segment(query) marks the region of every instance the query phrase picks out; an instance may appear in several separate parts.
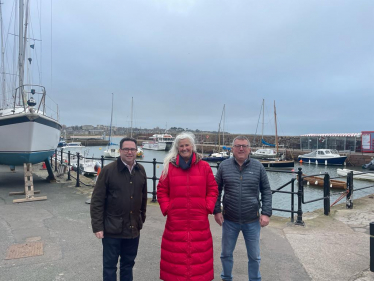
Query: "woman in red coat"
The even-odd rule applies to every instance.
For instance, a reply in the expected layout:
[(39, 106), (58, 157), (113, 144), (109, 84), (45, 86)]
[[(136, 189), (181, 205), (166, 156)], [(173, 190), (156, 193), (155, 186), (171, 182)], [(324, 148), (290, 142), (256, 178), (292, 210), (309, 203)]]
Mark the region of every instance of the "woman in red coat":
[(213, 258), (213, 245), (208, 216), (213, 212), (218, 193), (218, 189), (211, 168), (208, 163), (202, 160), (200, 155), (196, 153), (196, 148), (193, 135), (189, 133), (183, 133), (177, 136), (169, 153), (164, 160), (164, 169), (157, 188), (157, 195), (162, 213), (167, 218), (161, 246), (160, 279), (166, 281), (210, 281), (214, 279)]

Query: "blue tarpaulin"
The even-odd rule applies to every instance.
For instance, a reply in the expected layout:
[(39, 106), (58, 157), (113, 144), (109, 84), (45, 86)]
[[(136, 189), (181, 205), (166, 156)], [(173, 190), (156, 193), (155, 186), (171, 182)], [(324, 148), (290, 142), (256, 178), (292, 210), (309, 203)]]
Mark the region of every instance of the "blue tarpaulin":
[(265, 145), (273, 147), (275, 147), (275, 144), (271, 144), (266, 142), (266, 140), (265, 142), (263, 138), (262, 141), (262, 143)]

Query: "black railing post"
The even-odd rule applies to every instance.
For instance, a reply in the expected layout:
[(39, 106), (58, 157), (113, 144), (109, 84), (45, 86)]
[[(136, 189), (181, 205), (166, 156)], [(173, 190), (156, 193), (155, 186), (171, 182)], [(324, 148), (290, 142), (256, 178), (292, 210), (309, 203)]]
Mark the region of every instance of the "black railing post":
[(81, 153), (77, 152), (77, 169), (76, 173), (77, 173), (76, 183), (76, 187), (80, 187), (79, 175), (80, 173), (80, 166), (79, 161), (80, 163), (79, 159), (80, 161), (80, 154)]
[(101, 168), (105, 167), (104, 166), (104, 157), (105, 156), (101, 155)]
[(330, 175), (327, 173), (326, 172), (324, 179), (324, 215), (328, 216), (330, 213)]
[(63, 148), (61, 148), (61, 155), (60, 164), (63, 164)]
[(370, 225), (370, 271), (373, 272), (374, 272), (374, 222), (371, 222)]
[(70, 169), (71, 165), (70, 167), (71, 164), (70, 159), (70, 151), (68, 151), (68, 176), (67, 181), (71, 181)]
[(55, 149), (55, 172), (57, 172), (57, 149)]
[(291, 193), (292, 191), (291, 198), (291, 222), (294, 222), (294, 193), (293, 195), (294, 191), (294, 183), (295, 179), (293, 177), (291, 184)]
[(304, 225), (304, 223), (302, 219), (302, 213), (303, 215), (302, 209), (302, 205), (303, 189), (302, 170), (302, 169), (300, 166), (298, 169), (297, 175), (298, 173), (298, 204), (297, 219), (295, 223), (297, 225)]
[(353, 171), (352, 171), (347, 174), (347, 190), (348, 192), (346, 198), (346, 208), (348, 209), (352, 209), (353, 207)]
[(152, 201), (150, 202), (157, 202), (156, 184), (157, 177), (156, 176), (156, 158), (153, 158), (153, 178), (152, 176), (153, 184)]

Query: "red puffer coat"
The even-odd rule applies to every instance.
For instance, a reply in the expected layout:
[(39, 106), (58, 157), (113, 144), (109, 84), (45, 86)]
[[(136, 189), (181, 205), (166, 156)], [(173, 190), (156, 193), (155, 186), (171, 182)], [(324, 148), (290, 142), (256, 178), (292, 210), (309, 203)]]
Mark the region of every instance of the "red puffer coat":
[(194, 153), (191, 166), (188, 170), (183, 170), (178, 166), (179, 162), (179, 155), (177, 156), (176, 161), (169, 164), (168, 174), (165, 178), (161, 178), (157, 187), (157, 195), (161, 210), (163, 214), (167, 219), (161, 245), (160, 279), (167, 281), (210, 281), (214, 279), (213, 258), (213, 243), (208, 218), (208, 214), (212, 214), (217, 199), (218, 189), (211, 168), (207, 162), (200, 160), (201, 157)]

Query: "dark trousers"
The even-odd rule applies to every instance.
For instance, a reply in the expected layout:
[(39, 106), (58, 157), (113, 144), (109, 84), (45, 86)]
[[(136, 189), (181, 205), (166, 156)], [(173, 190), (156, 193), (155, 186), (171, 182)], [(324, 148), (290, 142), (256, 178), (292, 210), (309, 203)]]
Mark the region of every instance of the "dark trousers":
[(102, 239), (103, 249), (103, 281), (117, 281), (117, 269), (118, 259), (120, 256), (120, 281), (133, 281), (133, 267), (135, 263), (135, 259), (137, 254), (140, 236), (134, 239), (130, 239), (112, 238), (106, 237)]

